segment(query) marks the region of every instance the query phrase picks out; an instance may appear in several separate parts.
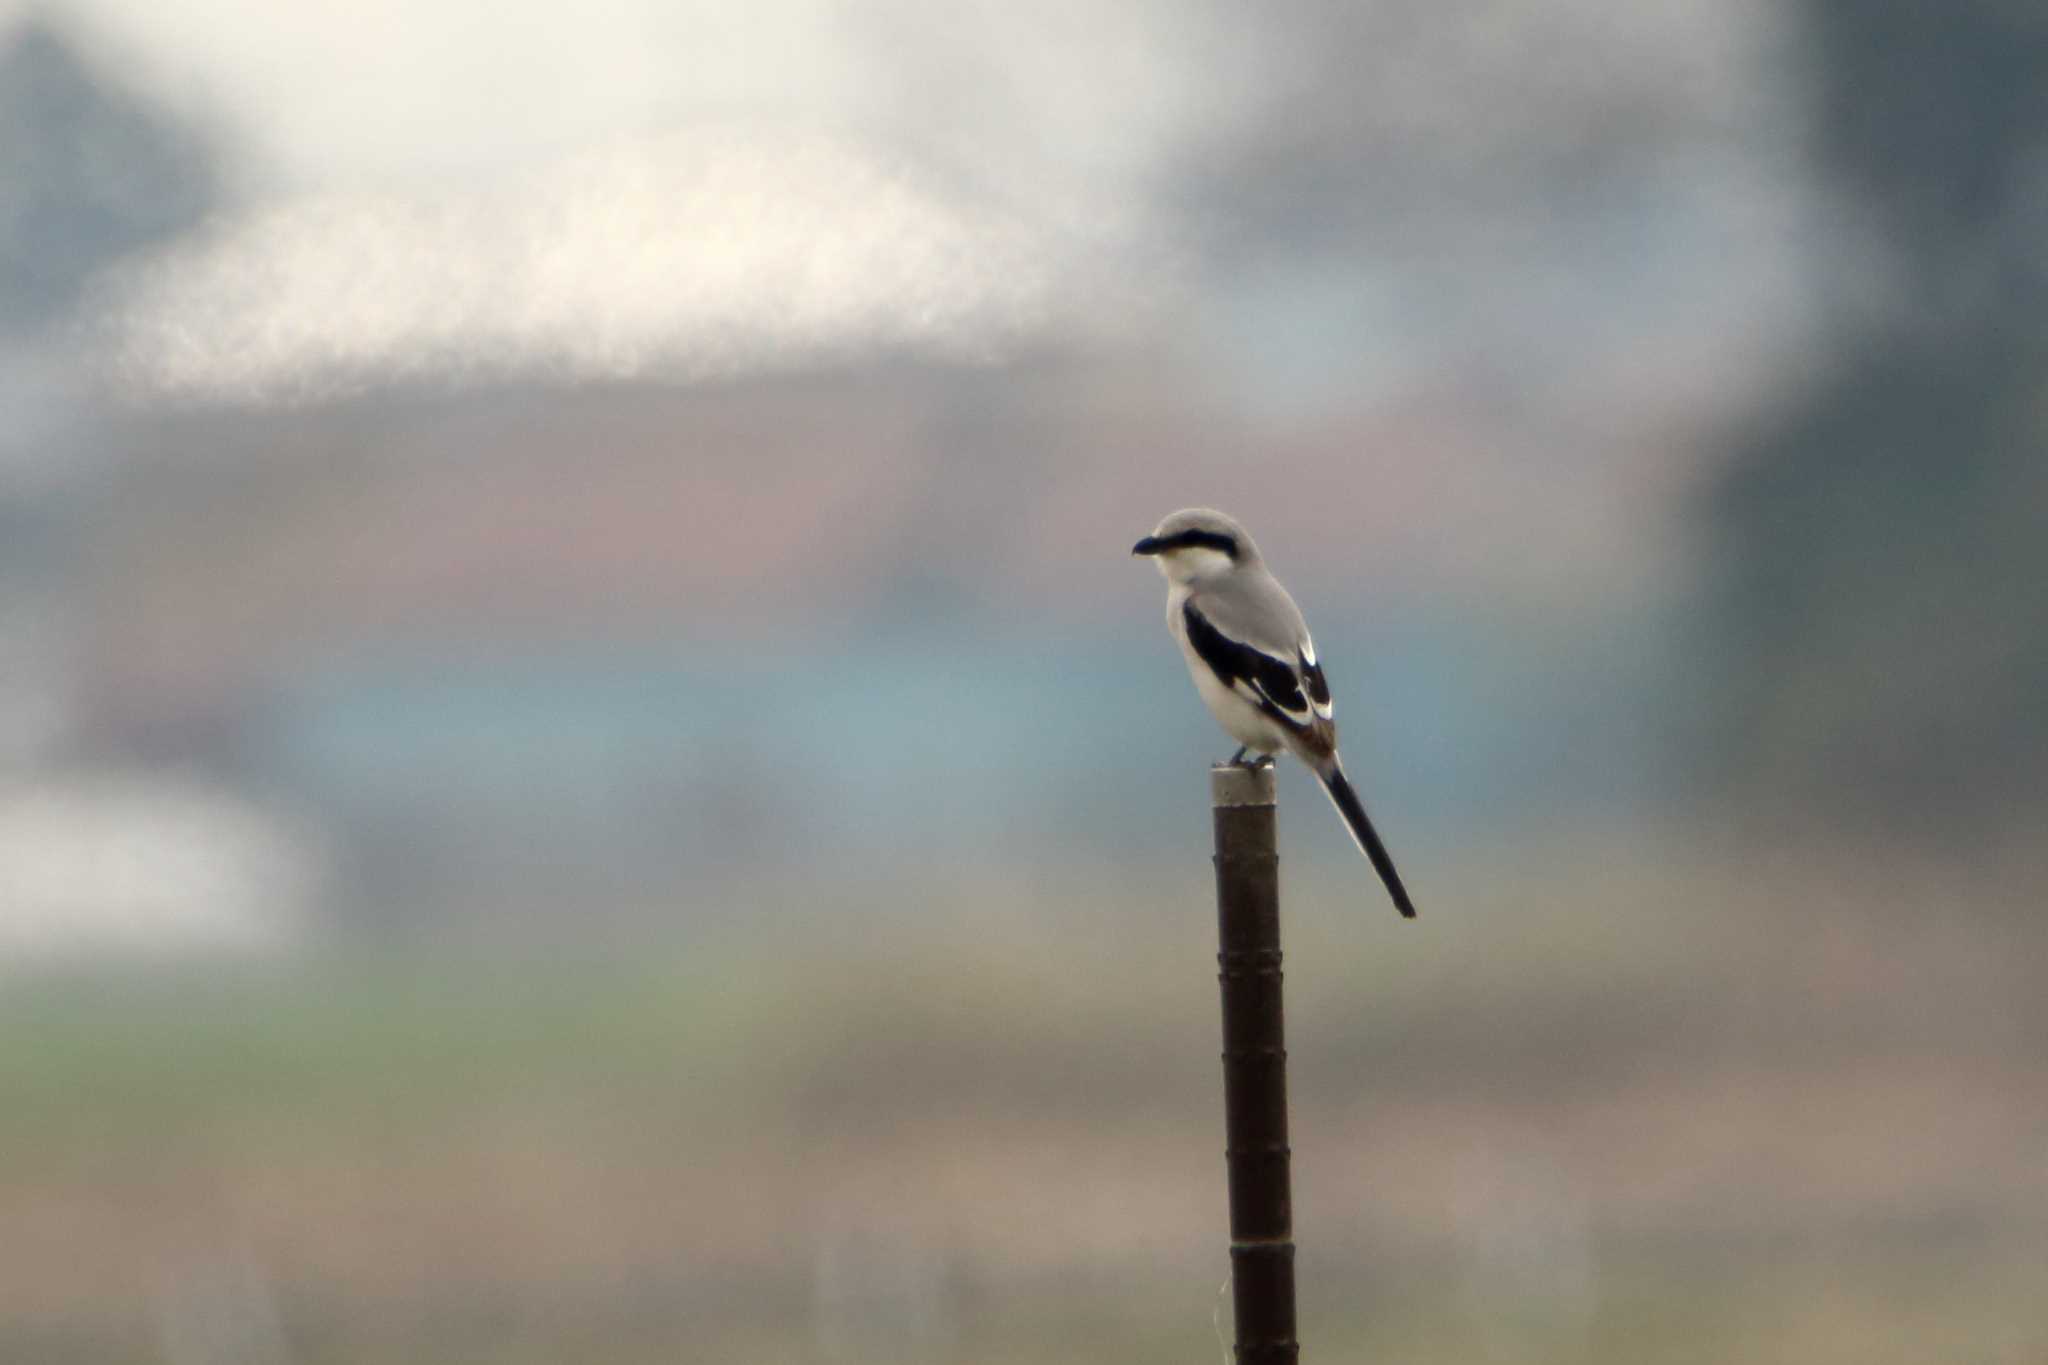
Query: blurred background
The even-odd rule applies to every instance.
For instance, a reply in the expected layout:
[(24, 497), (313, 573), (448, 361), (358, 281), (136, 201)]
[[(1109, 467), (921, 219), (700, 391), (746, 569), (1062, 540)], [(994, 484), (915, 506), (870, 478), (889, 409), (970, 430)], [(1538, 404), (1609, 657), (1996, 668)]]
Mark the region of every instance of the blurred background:
[(1305, 777), (1282, 776), (1303, 1336), (1310, 1357), (1435, 1361), (2048, 1361), (2048, 783), (2048, 10), (2019, 3), (1314, 4), (496, 3), (0, 0), (0, 1358), (26, 1363), (1134, 1361), (1218, 1360), (1226, 1261), (1205, 765), (1227, 753), (1161, 627), (1161, 584), (1127, 548), (1171, 508), (1213, 503), (1245, 519), (1316, 625), (1354, 771), (1423, 911), (1403, 925)]

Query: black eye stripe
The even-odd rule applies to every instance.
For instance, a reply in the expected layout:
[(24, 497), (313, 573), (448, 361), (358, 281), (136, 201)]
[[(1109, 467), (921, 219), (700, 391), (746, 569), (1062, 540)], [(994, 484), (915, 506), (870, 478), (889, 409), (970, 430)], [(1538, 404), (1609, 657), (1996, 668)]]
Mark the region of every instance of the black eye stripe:
[(1160, 551), (1198, 547), (1209, 548), (1225, 554), (1234, 559), (1238, 553), (1237, 543), (1233, 537), (1225, 533), (1210, 530), (1188, 529), (1171, 535), (1156, 538), (1155, 543)]

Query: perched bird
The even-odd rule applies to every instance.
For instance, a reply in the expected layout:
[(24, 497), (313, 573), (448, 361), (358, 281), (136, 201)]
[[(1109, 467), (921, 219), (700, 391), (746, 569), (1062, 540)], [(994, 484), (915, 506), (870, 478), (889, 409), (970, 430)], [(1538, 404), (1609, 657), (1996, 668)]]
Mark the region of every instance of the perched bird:
[(1174, 511), (1133, 547), (1133, 555), (1151, 556), (1169, 585), (1166, 624), (1181, 648), (1198, 692), (1223, 730), (1241, 746), (1231, 761), (1245, 763), (1247, 749), (1269, 756), (1285, 748), (1314, 772), (1358, 845), (1375, 868), (1403, 917), (1415, 917), (1414, 905), (1339, 760), (1330, 693), (1302, 614), (1282, 585), (1269, 573), (1255, 544), (1234, 518), (1208, 508)]

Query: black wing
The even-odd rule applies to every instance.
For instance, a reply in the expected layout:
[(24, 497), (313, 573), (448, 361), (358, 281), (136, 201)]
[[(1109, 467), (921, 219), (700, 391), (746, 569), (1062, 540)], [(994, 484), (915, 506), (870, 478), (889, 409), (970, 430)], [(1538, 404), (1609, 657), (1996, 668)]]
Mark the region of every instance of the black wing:
[(1309, 697), (1317, 713), (1327, 720), (1332, 715), (1332, 700), (1323, 672), (1318, 662), (1313, 658), (1312, 647), (1303, 653), (1300, 663), (1300, 672)]
[[(1223, 681), (1273, 719), (1293, 729), (1302, 730), (1310, 726), (1312, 714), (1309, 700), (1304, 695), (1297, 664), (1228, 637), (1210, 623), (1189, 599), (1182, 607), (1188, 642), (1206, 665)], [(1319, 690), (1326, 705), (1328, 694), (1317, 669), (1310, 684), (1312, 692)]]

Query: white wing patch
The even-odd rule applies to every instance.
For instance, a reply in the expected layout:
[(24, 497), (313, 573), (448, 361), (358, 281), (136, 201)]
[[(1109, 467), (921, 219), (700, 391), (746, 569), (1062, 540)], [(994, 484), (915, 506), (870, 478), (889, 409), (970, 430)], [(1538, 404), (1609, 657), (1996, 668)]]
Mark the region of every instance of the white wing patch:
[(1182, 617), (1188, 645), (1218, 679), (1249, 704), (1277, 720), (1300, 729), (1310, 726), (1313, 702), (1302, 684), (1312, 679), (1319, 683), (1320, 675), (1313, 668), (1305, 671), (1297, 656), (1295, 660), (1283, 659), (1225, 635), (1210, 622), (1191, 600), (1183, 605)]
[(1333, 718), (1332, 699), (1318, 662), (1312, 640), (1305, 633), (1300, 647), (1300, 665), (1298, 670), (1303, 692), (1317, 717), (1326, 721)]
[[(1293, 705), (1294, 700), (1304, 696), (1298, 686), (1290, 693), (1279, 695), (1251, 681), (1240, 678), (1232, 681), (1233, 689), (1256, 707), (1267, 703), (1298, 725), (1306, 725), (1310, 717), (1309, 703)], [(1285, 662), (1265, 656), (1274, 666), (1286, 668)]]

